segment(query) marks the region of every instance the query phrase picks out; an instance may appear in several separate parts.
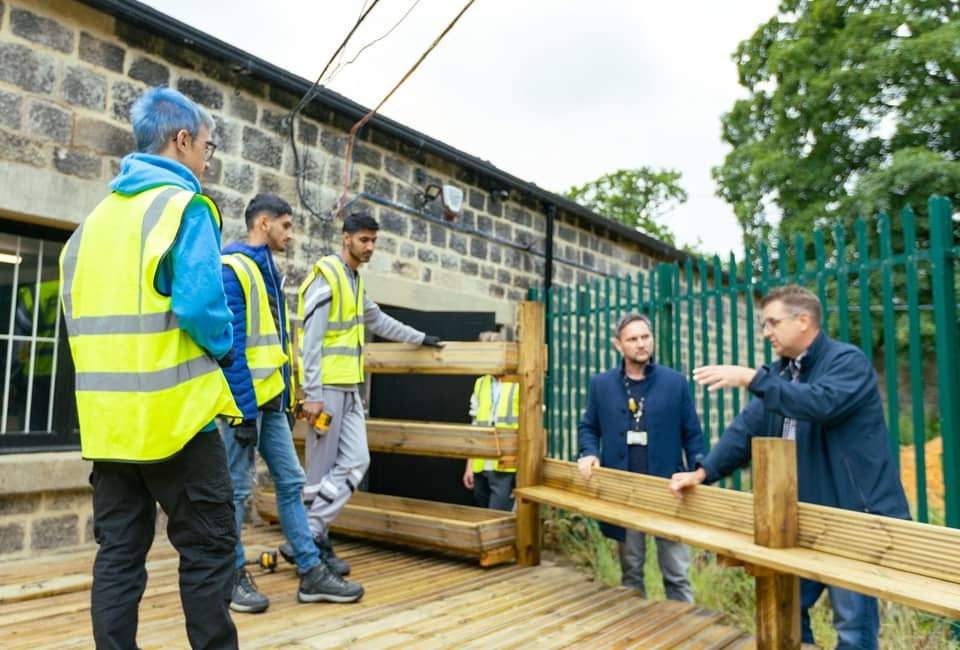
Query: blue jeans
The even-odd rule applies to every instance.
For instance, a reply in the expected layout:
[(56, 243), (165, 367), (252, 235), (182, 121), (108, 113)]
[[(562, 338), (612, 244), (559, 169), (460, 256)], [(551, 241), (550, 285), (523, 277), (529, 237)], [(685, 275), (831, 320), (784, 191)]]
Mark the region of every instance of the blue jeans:
[[(303, 573), (320, 563), (319, 553), (313, 540), (302, 499), (302, 490), (306, 476), (296, 455), (289, 423), (285, 413), (277, 411), (261, 411), (258, 416), (259, 441), (258, 450), (266, 463), (275, 486), (278, 516), (284, 533), (292, 547), (299, 571)], [(222, 430), (233, 487), (233, 497), (236, 509), (237, 540), (236, 551), (236, 568), (243, 567), (245, 560), (241, 535), (245, 504), (252, 492), (255, 469), (254, 456), (249, 448), (242, 448), (236, 443), (232, 428), (224, 423)]]
[(878, 646), (879, 622), (878, 604), (875, 598), (845, 589), (804, 579), (801, 582), (801, 610), (802, 642), (813, 644), (814, 640), (810, 624), (809, 610), (816, 602), (824, 589), (828, 591), (834, 614), (833, 619), (838, 638), (837, 650), (876, 650)]

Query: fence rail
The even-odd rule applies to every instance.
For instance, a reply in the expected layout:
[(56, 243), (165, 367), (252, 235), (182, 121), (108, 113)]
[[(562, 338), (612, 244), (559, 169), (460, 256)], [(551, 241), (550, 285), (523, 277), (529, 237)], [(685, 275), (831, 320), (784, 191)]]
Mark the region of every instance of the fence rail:
[[(548, 432), (548, 455), (571, 461), (577, 454), (577, 426), (585, 405), (590, 376), (615, 365), (620, 360), (610, 341), (617, 319), (629, 310), (647, 313), (654, 325), (657, 360), (690, 376), (694, 366), (726, 362), (754, 367), (770, 362), (773, 356), (756, 323), (759, 298), (773, 287), (796, 283), (815, 291), (824, 306), (824, 328), (832, 337), (856, 344), (873, 360), (878, 373), (890, 432), (889, 443), (898, 462), (903, 447), (915, 461), (912, 476), (903, 476), (910, 494), (915, 494), (915, 517), (960, 528), (960, 352), (958, 348), (957, 289), (960, 251), (951, 204), (943, 197), (931, 197), (926, 213), (917, 214), (907, 207), (894, 220), (885, 214), (814, 230), (810, 239), (802, 235), (745, 253), (743, 261), (718, 257), (663, 265), (631, 277), (598, 279), (586, 285), (531, 289), (531, 298), (544, 303), (549, 347), (545, 421)], [(745, 391), (728, 389), (710, 393), (690, 380), (709, 447), (750, 397)], [(926, 442), (941, 437), (943, 485), (927, 476)], [(748, 486), (747, 479), (736, 473), (729, 482), (737, 490)]]

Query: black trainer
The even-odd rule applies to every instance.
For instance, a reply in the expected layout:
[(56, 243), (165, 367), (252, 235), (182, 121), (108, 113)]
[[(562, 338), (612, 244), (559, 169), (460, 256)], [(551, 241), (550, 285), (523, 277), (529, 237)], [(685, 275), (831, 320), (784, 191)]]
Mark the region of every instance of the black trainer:
[(361, 599), (364, 593), (364, 589), (360, 584), (347, 581), (330, 569), (326, 563), (322, 562), (301, 575), (298, 593), (298, 601), (307, 603), (325, 601), (329, 602), (348, 603), (355, 602)]
[[(321, 561), (328, 565), (331, 570), (342, 576), (350, 575), (350, 566), (348, 562), (338, 557), (333, 550), (328, 538), (319, 536), (314, 538), (314, 542), (319, 552)], [(278, 551), (285, 561), (291, 564), (296, 564), (292, 546), (289, 542), (285, 542), (279, 546)]]
[(246, 569), (238, 568), (235, 573), (230, 605), (230, 609), (238, 612), (253, 613), (259, 613), (265, 611), (269, 606), (269, 599), (258, 591), (251, 575)]

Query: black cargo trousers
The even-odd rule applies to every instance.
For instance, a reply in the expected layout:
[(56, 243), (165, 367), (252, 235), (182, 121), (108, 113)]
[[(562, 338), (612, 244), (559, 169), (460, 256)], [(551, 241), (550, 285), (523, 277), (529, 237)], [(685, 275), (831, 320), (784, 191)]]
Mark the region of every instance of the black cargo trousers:
[(179, 583), (188, 639), (193, 649), (230, 650), (238, 648), (237, 633), (228, 609), (231, 593), (237, 536), (232, 491), (223, 442), (216, 429), (198, 433), (175, 457), (155, 463), (94, 462), (91, 483), (93, 487), (94, 533), (99, 549), (94, 563), (91, 608), (94, 639), (99, 650), (130, 650), (136, 648), (139, 606), (147, 581), (145, 558), (154, 538), (157, 501), (168, 517), (167, 536), (180, 555)]

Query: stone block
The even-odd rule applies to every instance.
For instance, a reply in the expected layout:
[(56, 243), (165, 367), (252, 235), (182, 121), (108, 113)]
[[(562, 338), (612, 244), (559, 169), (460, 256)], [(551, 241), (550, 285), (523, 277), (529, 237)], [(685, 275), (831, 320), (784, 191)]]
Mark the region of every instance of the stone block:
[(106, 107), (107, 82), (104, 76), (81, 66), (66, 66), (62, 90), (62, 94), (65, 101), (74, 105), (103, 112)]
[[(242, 215), (244, 214), (245, 204), (243, 197), (235, 193), (228, 191), (224, 191), (220, 188), (210, 187), (204, 190), (205, 194), (211, 198), (217, 206), (225, 222), (229, 218), (235, 218), (240, 217), (240, 222), (242, 225)], [(245, 235), (245, 225), (242, 230), (241, 237)], [(229, 239), (224, 235), (224, 241), (231, 241), (234, 239)]]
[(476, 237), (471, 240), (470, 247), (470, 253), (472, 257), (483, 260), (487, 260), (487, 244), (486, 240)]
[(320, 144), (323, 149), (333, 155), (342, 158), (345, 153), (347, 137), (336, 133), (324, 130), (320, 134)]
[(53, 19), (39, 15), (25, 9), (11, 8), (9, 19), (10, 29), (16, 35), (41, 45), (66, 53), (72, 53), (74, 45), (74, 34), (73, 30)]
[(78, 117), (76, 124), (74, 143), (81, 147), (85, 147), (101, 154), (120, 157), (135, 150), (133, 135), (129, 130), (118, 127), (110, 123), (93, 118), (83, 117)]
[(408, 225), (408, 221), (407, 217), (399, 213), (386, 210), (381, 213), (380, 226), (384, 231), (393, 233), (402, 236), (406, 236)]
[(493, 263), (499, 265), (502, 261), (502, 256), (501, 247), (495, 244), (490, 244), (488, 252), (489, 260)]
[(476, 219), (477, 221), (477, 228), (480, 232), (488, 234), (493, 234), (493, 223), (491, 218), (483, 215), (478, 215)]
[(241, 146), (242, 135), (241, 134), (241, 126), (233, 120), (224, 116), (213, 116), (216, 125), (214, 139), (218, 146), (217, 151), (221, 154), (229, 154), (233, 155), (239, 153)]
[(496, 274), (496, 270), (494, 266), (490, 265), (481, 265), (480, 270), (481, 279), (490, 280), (494, 279)]
[(211, 109), (219, 110), (223, 108), (223, 93), (219, 89), (203, 80), (199, 79), (194, 79), (180, 78), (177, 83), (177, 89), (186, 96), (201, 105)]
[(542, 234), (546, 233), (546, 219), (543, 215), (535, 214), (533, 216), (533, 227), (536, 232)]
[(84, 543), (91, 543), (95, 542), (94, 527), (94, 519), (92, 515), (89, 515), (86, 519), (84, 534)]
[(6, 91), (0, 90), (0, 126), (6, 127), (15, 130), (19, 130), (22, 122), (22, 107), (23, 101), (21, 96)]
[(267, 130), (272, 132), (284, 138), (289, 138), (289, 127), (285, 126), (285, 119), (288, 114), (287, 112), (279, 113), (264, 108), (261, 114), (260, 122), (260, 126)]
[(512, 289), (507, 290), (507, 298), (512, 302), (519, 302), (524, 300), (526, 292), (520, 290)]
[(309, 146), (315, 146), (317, 143), (319, 135), (319, 127), (315, 124), (306, 120), (301, 117), (298, 121), (297, 128), (297, 137), (298, 141)]
[(205, 186), (208, 184), (220, 184), (222, 177), (222, 169), (223, 165), (222, 158), (214, 156), (200, 178), (201, 184)]
[(89, 509), (92, 505), (92, 489), (85, 489), (83, 490), (61, 490), (44, 494), (46, 511), (56, 511)]
[(478, 275), (479, 266), (476, 262), (469, 260), (463, 259), (460, 263), (460, 269), (463, 274), (467, 275), (474, 276)]
[(505, 289), (501, 286), (494, 284), (489, 284), (489, 296), (496, 298), (503, 298), (505, 294)]
[(0, 129), (0, 159), (31, 165), (37, 167), (46, 167), (48, 158), (47, 150), (41, 143), (7, 131)]
[(125, 50), (118, 46), (98, 39), (86, 32), (81, 32), (79, 43), (79, 53), (80, 59), (89, 63), (122, 74), (125, 56)]
[(36, 550), (46, 550), (79, 544), (78, 515), (74, 514), (65, 515), (34, 520), (31, 525), (31, 549)]
[(277, 169), (282, 165), (282, 146), (279, 138), (261, 131), (252, 127), (244, 127), (242, 131), (242, 157), (252, 162)]
[(54, 89), (56, 82), (56, 63), (52, 57), (44, 53), (32, 50), (25, 46), (13, 43), (0, 43), (0, 81), (9, 83), (28, 91), (45, 94), (50, 94)]
[(390, 156), (386, 156), (384, 160), (384, 168), (388, 174), (397, 178), (404, 182), (410, 182), (411, 174), (411, 166), (406, 162), (399, 158)]
[(432, 270), (429, 268), (421, 268), (421, 274), (420, 281), (426, 283), (431, 282), (432, 276)]
[(481, 191), (471, 189), (468, 193), (468, 205), (475, 210), (484, 211), (486, 197)]
[(469, 210), (463, 210), (461, 214), (457, 219), (460, 225), (468, 229), (474, 229), (476, 225), (476, 217), (475, 213)]
[(407, 242), (403, 242), (400, 246), (399, 253), (401, 257), (409, 259), (414, 257), (416, 253), (415, 247), (411, 243)]
[(368, 173), (364, 175), (363, 184), (363, 191), (384, 199), (393, 201), (393, 184), (385, 178), (376, 174)]
[(581, 262), (586, 266), (591, 268), (595, 268), (596, 260), (595, 256), (592, 252), (582, 251), (581, 254)]
[(393, 262), (392, 269), (393, 273), (405, 278), (413, 280), (417, 280), (420, 274), (419, 273), (416, 264), (400, 261), (398, 260)]
[(384, 235), (378, 237), (375, 250), (384, 252), (392, 255), (397, 253), (398, 247), (398, 242), (396, 238)]
[(34, 493), (14, 495), (7, 495), (0, 497), (0, 516), (4, 515), (29, 514), (37, 511), (40, 506), (42, 498), (40, 494)]
[(467, 240), (466, 236), (452, 231), (449, 235), (449, 247), (450, 249), (463, 255), (467, 255)]
[(418, 259), (422, 262), (432, 264), (436, 263), (439, 259), (437, 254), (434, 250), (427, 248), (420, 248), (418, 251)]
[(412, 219), (409, 237), (412, 241), (419, 242), (426, 242), (428, 238), (428, 223), (420, 219)]
[(558, 238), (564, 241), (573, 242), (577, 241), (577, 232), (572, 228), (564, 225), (560, 225), (557, 229), (557, 234)]
[(130, 110), (132, 105), (142, 92), (140, 87), (126, 81), (120, 80), (113, 83), (111, 89), (111, 113), (114, 119), (120, 122), (126, 123), (130, 123)]
[(530, 226), (532, 222), (531, 214), (526, 211), (518, 208), (510, 208), (508, 217), (511, 221), (519, 225)]
[(360, 164), (377, 169), (381, 169), (383, 162), (383, 156), (373, 148), (355, 141), (354, 150), (354, 159), (356, 164)]
[(510, 271), (503, 269), (499, 269), (497, 272), (497, 281), (501, 284), (507, 285), (511, 283), (512, 277)]
[(18, 552), (24, 550), (25, 535), (25, 531), (22, 525), (18, 523), (13, 523), (0, 526), (0, 555)]
[(440, 224), (430, 224), (430, 241), (432, 245), (442, 248), (446, 247), (448, 229)]
[(233, 94), (230, 99), (230, 114), (251, 123), (256, 123), (258, 112), (257, 103), (240, 95)]
[(150, 86), (157, 86), (168, 85), (170, 80), (170, 71), (167, 66), (144, 57), (137, 57), (131, 64), (127, 74), (131, 78), (142, 82)]
[(253, 189), (254, 175), (254, 169), (250, 164), (229, 159), (224, 163), (223, 184), (228, 188), (244, 194), (250, 193)]
[(102, 160), (100, 156), (83, 151), (62, 147), (56, 147), (54, 151), (53, 162), (56, 169), (62, 173), (87, 179), (95, 179), (100, 178), (102, 169)]
[(259, 180), (257, 190), (260, 193), (268, 193), (277, 195), (292, 200), (296, 193), (295, 179), (293, 177), (261, 172), (259, 176)]

